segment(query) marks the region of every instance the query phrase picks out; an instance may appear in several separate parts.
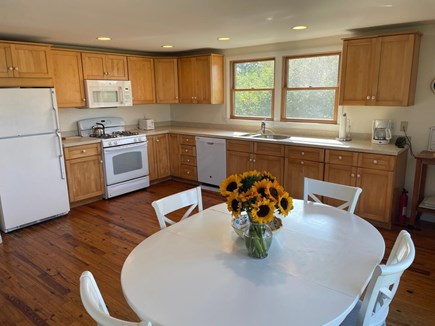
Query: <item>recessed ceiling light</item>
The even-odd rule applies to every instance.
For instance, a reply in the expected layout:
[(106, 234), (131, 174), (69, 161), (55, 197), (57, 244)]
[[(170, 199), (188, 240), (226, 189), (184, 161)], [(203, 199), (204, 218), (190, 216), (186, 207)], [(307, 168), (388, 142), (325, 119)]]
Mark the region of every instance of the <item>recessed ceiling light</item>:
[(394, 6), (391, 4), (384, 4), (382, 5), (381, 6), (381, 7), (388, 8), (390, 8)]
[(98, 37), (97, 36), (97, 40), (104, 41), (109, 41), (112, 39), (110, 37), (102, 36)]
[(218, 37), (217, 39), (220, 41), (226, 41), (230, 40), (230, 37)]
[(170, 44), (166, 45), (162, 45), (162, 48), (173, 48), (173, 45), (168, 45)]
[(308, 28), (309, 27), (302, 25), (298, 25), (300, 26), (295, 26), (291, 28), (294, 30), (304, 30)]

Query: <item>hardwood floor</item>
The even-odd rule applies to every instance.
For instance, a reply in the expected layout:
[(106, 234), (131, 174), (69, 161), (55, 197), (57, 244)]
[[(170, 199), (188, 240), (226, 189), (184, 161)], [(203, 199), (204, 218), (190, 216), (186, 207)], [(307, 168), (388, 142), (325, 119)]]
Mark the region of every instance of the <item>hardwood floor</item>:
[[(79, 293), (79, 277), (84, 270), (90, 270), (94, 275), (112, 315), (125, 320), (138, 321), (137, 317), (127, 304), (123, 296), (120, 284), (120, 274), (123, 263), (131, 250), (146, 237), (160, 230), (151, 205), (151, 201), (193, 186), (173, 181), (167, 181), (134, 193), (74, 208), (68, 215), (3, 235), (3, 244), (0, 244), (0, 325), (94, 325), (93, 321), (83, 308)], [(403, 275), (398, 292), (391, 305), (387, 325), (435, 325), (435, 224), (422, 223), (420, 227), (410, 231), (416, 246), (416, 258), (412, 266)], [(401, 227), (396, 226), (389, 230), (381, 230), (387, 245), (386, 257)], [(204, 209), (223, 201), (218, 193), (203, 191)]]

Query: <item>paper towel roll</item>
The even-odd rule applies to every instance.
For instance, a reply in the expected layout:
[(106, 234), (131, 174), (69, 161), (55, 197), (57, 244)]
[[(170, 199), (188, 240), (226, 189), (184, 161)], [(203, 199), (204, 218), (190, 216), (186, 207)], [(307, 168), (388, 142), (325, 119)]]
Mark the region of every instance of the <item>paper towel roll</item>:
[(343, 113), (340, 118), (339, 127), (339, 133), (338, 138), (341, 139), (346, 139), (346, 127), (347, 117), (346, 113)]

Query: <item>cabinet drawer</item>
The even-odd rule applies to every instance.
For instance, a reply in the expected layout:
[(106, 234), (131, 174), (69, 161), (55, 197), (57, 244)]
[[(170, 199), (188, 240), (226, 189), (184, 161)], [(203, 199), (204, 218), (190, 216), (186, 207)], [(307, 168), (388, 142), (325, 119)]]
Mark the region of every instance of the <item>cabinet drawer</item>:
[(180, 139), (180, 144), (193, 145), (195, 145), (195, 136), (187, 135), (179, 135)]
[(252, 141), (234, 140), (227, 140), (226, 145), (226, 149), (231, 151), (244, 152), (252, 153), (253, 151), (253, 143)]
[(255, 142), (254, 145), (254, 153), (259, 154), (265, 155), (280, 156), (284, 157), (285, 151), (285, 146), (283, 145), (266, 143), (264, 142)]
[(196, 166), (196, 157), (187, 155), (181, 155), (181, 164), (191, 165), (192, 166)]
[(326, 163), (335, 164), (341, 165), (356, 166), (358, 162), (358, 153), (356, 152), (345, 151), (335, 150), (326, 150), (325, 153), (325, 161)]
[(185, 145), (181, 145), (180, 147), (181, 151), (181, 154), (192, 156), (196, 156), (196, 147), (194, 146)]
[(185, 179), (194, 180), (196, 181), (197, 179), (197, 171), (196, 167), (188, 165), (182, 164), (181, 163), (180, 172), (180, 177)]
[(286, 146), (285, 153), (287, 158), (289, 158), (305, 160), (321, 162), (325, 161), (324, 160), (324, 149), (309, 147), (290, 146)]
[(393, 171), (395, 166), (395, 161), (396, 161), (394, 156), (383, 155), (379, 154), (361, 153), (360, 154), (358, 161), (358, 166), (361, 167), (374, 169), (383, 170)]
[(78, 146), (66, 147), (64, 149), (65, 160), (80, 158), (96, 155), (100, 155), (101, 151), (100, 143), (94, 143), (96, 144), (82, 145)]

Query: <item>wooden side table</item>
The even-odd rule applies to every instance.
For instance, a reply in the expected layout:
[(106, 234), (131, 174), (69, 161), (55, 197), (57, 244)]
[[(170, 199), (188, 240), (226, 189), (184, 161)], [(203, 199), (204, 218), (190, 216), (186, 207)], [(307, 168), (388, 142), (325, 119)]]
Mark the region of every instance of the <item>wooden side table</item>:
[(430, 213), (431, 214), (435, 214), (435, 208), (424, 207), (420, 205), (424, 198), (424, 193), (426, 181), (427, 165), (435, 165), (435, 152), (427, 151), (421, 151), (416, 157), (415, 177), (414, 182), (413, 194), (411, 210), (410, 224), (414, 226), (416, 218), (420, 216), (422, 212)]

